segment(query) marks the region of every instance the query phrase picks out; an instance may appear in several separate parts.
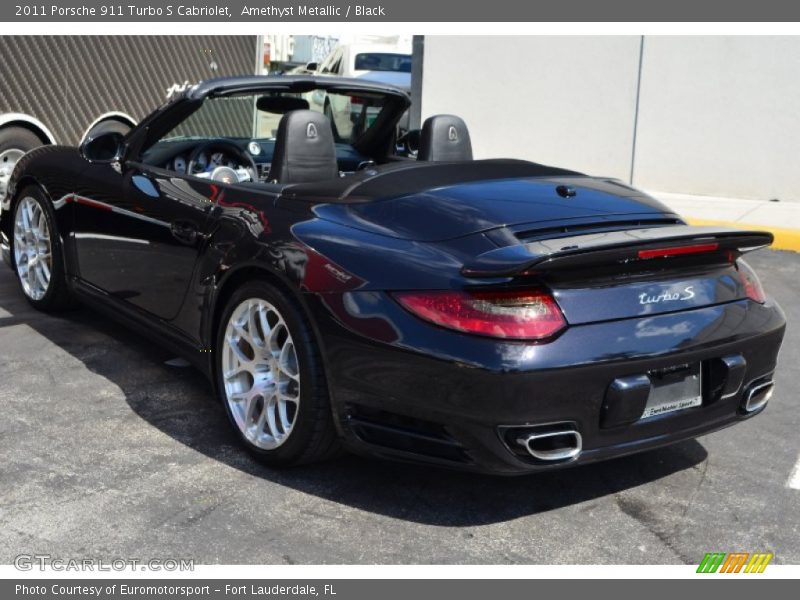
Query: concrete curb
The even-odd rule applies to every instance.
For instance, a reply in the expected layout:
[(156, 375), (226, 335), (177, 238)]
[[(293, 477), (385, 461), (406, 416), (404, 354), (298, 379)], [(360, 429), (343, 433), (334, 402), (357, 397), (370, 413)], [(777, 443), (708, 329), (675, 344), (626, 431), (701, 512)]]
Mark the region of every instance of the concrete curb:
[(774, 241), (770, 248), (776, 250), (787, 250), (796, 252), (800, 252), (800, 230), (796, 229), (779, 228), (767, 225), (755, 225), (739, 222), (698, 219), (685, 217), (685, 219), (690, 225), (705, 226), (722, 226), (743, 229), (763, 231), (768, 231), (774, 235)]

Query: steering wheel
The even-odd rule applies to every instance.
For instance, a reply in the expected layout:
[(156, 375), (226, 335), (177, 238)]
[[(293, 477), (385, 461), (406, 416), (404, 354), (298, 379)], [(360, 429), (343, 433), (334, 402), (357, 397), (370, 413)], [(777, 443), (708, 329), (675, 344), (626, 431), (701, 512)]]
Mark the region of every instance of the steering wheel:
[(215, 152), (221, 152), (226, 155), (237, 159), (239, 165), (248, 171), (250, 175), (250, 181), (258, 182), (258, 171), (257, 166), (253, 158), (249, 153), (232, 142), (224, 140), (213, 140), (204, 143), (198, 144), (192, 151), (189, 157), (186, 171), (188, 175), (201, 176), (205, 175), (202, 173), (195, 173), (195, 169), (197, 165), (197, 160), (201, 153), (205, 153), (208, 157)]

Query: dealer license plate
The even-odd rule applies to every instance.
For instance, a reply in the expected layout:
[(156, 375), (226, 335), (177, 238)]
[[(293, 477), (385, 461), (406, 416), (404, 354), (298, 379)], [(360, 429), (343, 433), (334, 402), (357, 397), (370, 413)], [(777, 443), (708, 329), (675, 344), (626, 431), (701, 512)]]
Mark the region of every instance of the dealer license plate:
[(651, 382), (651, 389), (646, 406), (641, 418), (643, 419), (702, 405), (702, 380), (700, 363), (696, 363), (650, 374)]

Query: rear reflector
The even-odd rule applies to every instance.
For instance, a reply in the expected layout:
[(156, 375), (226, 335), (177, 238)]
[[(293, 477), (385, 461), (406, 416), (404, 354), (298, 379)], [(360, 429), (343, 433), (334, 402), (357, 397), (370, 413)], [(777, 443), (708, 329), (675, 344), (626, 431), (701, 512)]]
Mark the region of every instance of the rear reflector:
[(402, 306), (418, 317), (444, 327), (464, 332), (505, 339), (541, 340), (552, 336), (565, 327), (566, 323), (560, 309), (550, 294), (541, 290), (503, 290), (499, 291), (441, 291), (401, 292), (393, 295)]
[(683, 246), (668, 247), (652, 249), (647, 249), (638, 251), (638, 257), (641, 259), (647, 259), (667, 257), (683, 255), (696, 254), (716, 251), (719, 247), (719, 243), (708, 243), (704, 244), (698, 244)]

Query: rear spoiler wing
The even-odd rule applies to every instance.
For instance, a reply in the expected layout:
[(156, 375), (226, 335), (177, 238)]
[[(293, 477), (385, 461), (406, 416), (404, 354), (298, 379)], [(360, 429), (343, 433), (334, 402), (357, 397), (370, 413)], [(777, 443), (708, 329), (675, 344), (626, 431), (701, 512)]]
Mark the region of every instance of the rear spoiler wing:
[(773, 242), (773, 234), (763, 231), (748, 231), (729, 228), (677, 225), (651, 228), (588, 234), (537, 241), (504, 247), (481, 254), (462, 268), (462, 274), (469, 277), (489, 277), (512, 276), (534, 271), (538, 272), (616, 264), (673, 256), (716, 252), (741, 254), (768, 246)]

